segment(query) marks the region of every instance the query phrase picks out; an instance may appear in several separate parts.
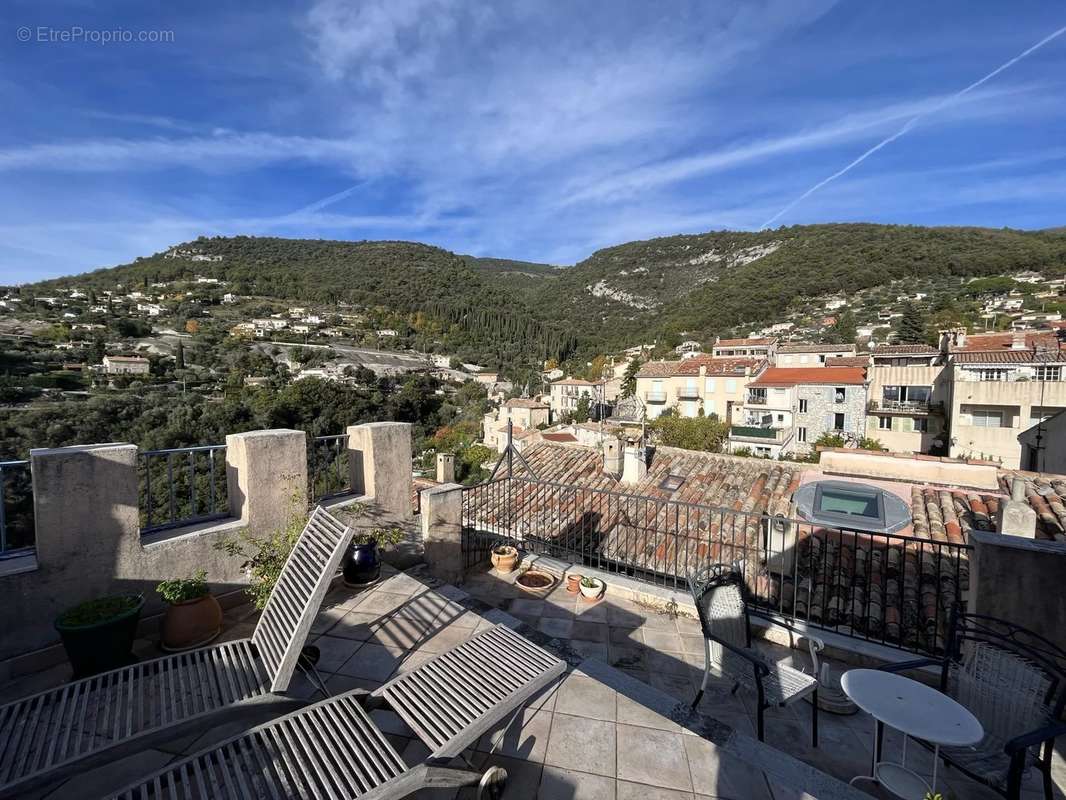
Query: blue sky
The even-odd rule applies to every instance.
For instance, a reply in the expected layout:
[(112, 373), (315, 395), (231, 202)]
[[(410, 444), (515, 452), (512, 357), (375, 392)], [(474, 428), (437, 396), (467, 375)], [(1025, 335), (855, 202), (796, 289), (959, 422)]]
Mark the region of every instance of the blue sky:
[[(834, 221), (1041, 227), (1066, 225), (1066, 34), (961, 97), (956, 93), (1066, 25), (1063, 2), (745, 0), (741, 2), (451, 2), (440, 0), (313, 0), (306, 2), (6, 1), (0, 12), (0, 282), (29, 281), (124, 262), (200, 235), (256, 234), (314, 238), (418, 240), (460, 252), (570, 264), (606, 245), (671, 233)], [(89, 31), (167, 32), (163, 42), (54, 41), (76, 27)], [(802, 194), (917, 117), (909, 132), (783, 213)]]

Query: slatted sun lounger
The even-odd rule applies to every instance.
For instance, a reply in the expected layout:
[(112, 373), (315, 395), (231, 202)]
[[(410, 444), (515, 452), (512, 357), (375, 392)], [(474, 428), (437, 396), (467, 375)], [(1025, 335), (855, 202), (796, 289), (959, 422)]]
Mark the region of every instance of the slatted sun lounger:
[[(390, 681), (371, 694), (358, 689), (312, 705), (251, 730), (169, 766), (112, 795), (112, 800), (190, 800), (259, 798), (398, 800), (424, 788), (455, 788), (474, 785), (481, 800), (500, 798), (507, 778), (505, 770), (492, 766), (483, 772), (449, 766), (452, 758), (461, 754), (498, 723), (515, 714), (529, 698), (564, 673), (565, 663), (502, 625), (487, 630)], [(384, 705), (400, 716), (430, 750), (429, 757), (409, 768), (367, 713)]]
[(171, 655), (68, 683), (0, 707), (0, 797), (18, 797), (32, 788), (142, 748), (160, 737), (173, 738), (187, 729), (202, 727), (211, 715), (236, 709), (257, 713), (291, 710), (306, 702), (285, 695), (316, 614), (354, 532), (319, 506), (313, 513), (286, 562), (251, 637)]

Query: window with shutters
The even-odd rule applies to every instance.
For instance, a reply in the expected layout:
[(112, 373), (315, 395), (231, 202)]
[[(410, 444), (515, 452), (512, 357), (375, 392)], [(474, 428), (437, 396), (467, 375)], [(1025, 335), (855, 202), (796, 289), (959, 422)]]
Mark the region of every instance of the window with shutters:
[(799, 413), (808, 413), (808, 399), (799, 399)]
[(974, 409), (971, 413), (973, 425), (978, 427), (995, 428), (999, 428), (1004, 427), (1004, 415), (1001, 410), (983, 409)]
[(928, 418), (913, 418), (912, 420), (914, 432), (928, 433)]
[(878, 426), (880, 430), (892, 430), (892, 417), (883, 416), (878, 418), (879, 422)]
[(846, 430), (846, 415), (843, 413), (835, 413), (833, 416), (833, 430), (842, 431)]
[(1035, 367), (1035, 380), (1040, 381), (1061, 381), (1061, 366), (1057, 365), (1043, 365)]
[(807, 442), (807, 427), (798, 427), (796, 432), (798, 442), (803, 443)]
[(839, 403), (846, 402), (847, 396), (847, 392), (846, 387), (834, 387), (833, 394), (834, 402)]

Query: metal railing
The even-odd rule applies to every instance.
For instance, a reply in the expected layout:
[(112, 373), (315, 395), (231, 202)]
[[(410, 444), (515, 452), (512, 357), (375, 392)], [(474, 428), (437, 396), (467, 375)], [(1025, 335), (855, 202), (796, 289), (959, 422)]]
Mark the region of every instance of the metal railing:
[(351, 481), (348, 450), (348, 434), (340, 434), (313, 437), (308, 452), (308, 474), (311, 500), (319, 500), (346, 494), (351, 491)]
[(783, 437), (784, 431), (780, 429), (756, 426), (731, 426), (729, 433), (730, 438), (754, 438), (772, 440), (777, 440)]
[(751, 602), (757, 609), (852, 637), (924, 653), (942, 651), (952, 604), (962, 598), (969, 582), (969, 545), (909, 536), (832, 529), (792, 519), (522, 478), (504, 478), (462, 490), (463, 557), (468, 568), (486, 560), (493, 544), (504, 541), (529, 552), (544, 554), (680, 591), (687, 589), (687, 574), (704, 563), (735, 563), (744, 574)]
[(688, 387), (683, 387), (677, 390), (677, 394), (679, 399), (689, 400), (698, 399), (700, 398), (700, 392), (698, 388)]
[(665, 403), (667, 395), (665, 391), (660, 391), (650, 390), (645, 393), (646, 402), (655, 403)]
[(749, 394), (746, 400), (746, 404), (751, 405), (763, 405), (767, 404), (767, 397), (764, 395), (759, 395)]
[(25, 460), (0, 461), (0, 560), (24, 555), (33, 551), (35, 541), (32, 484), (29, 462)]
[(872, 400), (868, 404), (868, 411), (883, 411), (909, 413), (943, 413), (944, 407), (943, 402), (884, 400), (880, 401)]
[(225, 455), (226, 445), (201, 446), (144, 451), (139, 454), (141, 476), (140, 487), (140, 525), (142, 534), (222, 518), (229, 516), (229, 502)]

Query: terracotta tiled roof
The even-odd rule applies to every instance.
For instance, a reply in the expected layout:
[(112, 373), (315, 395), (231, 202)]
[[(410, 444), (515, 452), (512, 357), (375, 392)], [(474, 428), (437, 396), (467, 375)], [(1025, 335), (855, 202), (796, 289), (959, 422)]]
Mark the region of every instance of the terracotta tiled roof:
[(552, 385), (569, 385), (592, 386), (599, 385), (586, 380), (574, 378), (564, 378), (552, 382)]
[(790, 386), (811, 384), (820, 385), (862, 385), (865, 381), (865, 370), (858, 367), (820, 367), (802, 368), (772, 367), (763, 372), (750, 386)]
[(576, 437), (569, 433), (546, 433), (542, 433), (542, 438), (547, 441), (559, 443), (577, 443), (578, 441)]
[(636, 374), (637, 378), (647, 378), (670, 377), (677, 374), (680, 362), (676, 361), (649, 361), (644, 363)]
[(826, 358), (825, 365), (827, 368), (832, 367), (855, 367), (866, 368), (869, 364), (868, 356), (831, 356)]
[(670, 377), (682, 375), (698, 375), (701, 367), (705, 368), (705, 375), (710, 376), (745, 375), (745, 368), (755, 372), (766, 362), (762, 359), (750, 357), (724, 358), (716, 358), (709, 355), (702, 355), (687, 359), (667, 361), (651, 361), (643, 364), (635, 377), (642, 378), (651, 378)]
[(961, 364), (1025, 364), (1066, 361), (1066, 351), (1060, 350), (1054, 350), (1043, 352), (1027, 349), (1025, 350), (991, 351), (963, 352), (955, 353), (953, 357), (955, 362)]
[(715, 342), (714, 347), (758, 346), (768, 346), (774, 344), (777, 340), (774, 338), (762, 337), (764, 338), (750, 338), (722, 339)]
[(899, 344), (895, 345), (880, 345), (875, 348), (873, 352), (873, 356), (910, 355), (927, 355), (931, 356), (938, 355), (940, 351), (935, 347), (925, 344)]
[(508, 408), (543, 409), (548, 410), (549, 406), (539, 401), (526, 398), (511, 398), (504, 405)]
[(1001, 352), (1005, 351), (1024, 352), (1024, 350), (1014, 348), (1016, 340), (1024, 339), (1025, 349), (1031, 350), (1039, 346), (1052, 349), (1058, 349), (1060, 345), (1059, 335), (1056, 331), (1046, 330), (1013, 333), (977, 334), (967, 336), (961, 346), (953, 346), (950, 350), (954, 353), (991, 352)]

